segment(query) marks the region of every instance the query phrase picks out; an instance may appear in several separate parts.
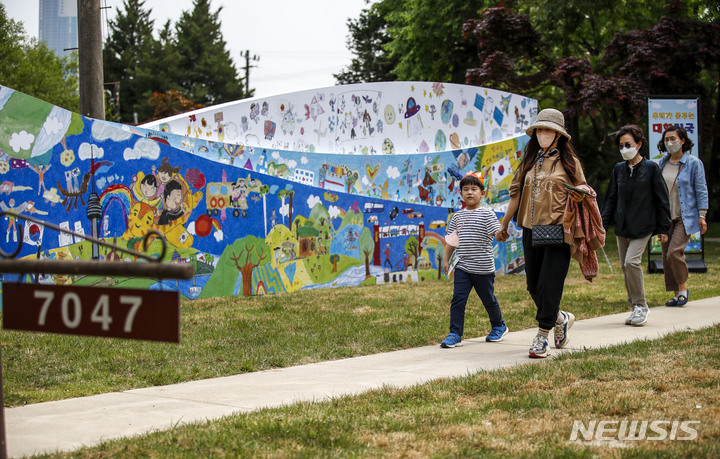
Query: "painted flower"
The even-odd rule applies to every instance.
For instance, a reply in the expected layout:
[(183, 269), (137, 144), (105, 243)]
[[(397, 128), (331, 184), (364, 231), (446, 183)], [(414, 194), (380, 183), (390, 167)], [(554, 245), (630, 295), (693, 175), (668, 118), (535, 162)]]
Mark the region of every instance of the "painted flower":
[(4, 160), (0, 161), (0, 174), (4, 174), (8, 172), (10, 168), (9, 163), (8, 161), (7, 161)]

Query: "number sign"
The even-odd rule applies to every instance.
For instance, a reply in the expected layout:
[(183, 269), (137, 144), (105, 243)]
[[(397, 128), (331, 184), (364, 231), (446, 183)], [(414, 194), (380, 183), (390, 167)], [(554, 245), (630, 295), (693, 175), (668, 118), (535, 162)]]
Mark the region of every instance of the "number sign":
[(46, 285), (34, 284), (3, 283), (3, 327), (9, 329), (79, 335), (122, 338), (157, 341), (179, 342), (179, 292), (128, 289)]

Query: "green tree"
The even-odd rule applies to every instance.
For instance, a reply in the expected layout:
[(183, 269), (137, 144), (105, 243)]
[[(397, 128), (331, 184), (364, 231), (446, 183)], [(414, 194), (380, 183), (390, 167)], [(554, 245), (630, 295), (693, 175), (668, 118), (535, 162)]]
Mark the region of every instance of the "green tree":
[(204, 105), (211, 105), (240, 99), (251, 96), (253, 91), (246, 93), (242, 81), (238, 76), (237, 71), (228, 51), (220, 30), (221, 23), (219, 17), (222, 7), (211, 13), (210, 0), (194, 0), (192, 12), (183, 12), (176, 25), (175, 46), (179, 60), (177, 66), (180, 86), (187, 91), (187, 98)]
[(641, 29), (653, 25), (666, 13), (664, 1), (649, 2), (645, 0), (571, 0), (560, 2), (552, 0), (512, 0), (507, 2), (508, 7), (517, 13), (529, 17), (536, 31), (541, 31), (546, 45), (546, 53), (556, 58), (573, 56), (590, 59), (594, 64), (601, 59), (606, 45), (617, 33), (635, 29)]
[[(617, 88), (617, 93), (623, 96), (615, 100), (615, 106), (623, 118), (637, 119), (645, 116), (648, 96), (664, 94), (699, 95), (701, 100), (700, 144), (696, 148), (704, 162), (711, 195), (717, 196), (720, 191), (720, 93), (718, 86), (720, 75), (720, 19), (711, 22), (685, 17), (682, 10), (672, 11), (657, 24), (648, 28), (617, 35), (606, 47), (604, 59), (607, 64), (607, 71), (601, 81), (594, 85), (588, 85), (590, 90), (606, 87), (610, 84)], [(716, 217), (720, 204), (716, 199), (710, 199), (710, 209)], [(573, 100), (578, 111), (582, 109), (583, 104)]]
[(476, 58), (474, 45), (463, 37), (462, 25), (467, 18), (475, 17), (494, 0), (447, 0), (440, 2), (429, 0), (379, 0), (363, 11), (359, 19), (348, 21), (349, 32), (348, 47), (355, 56), (347, 70), (335, 76), (339, 83), (392, 80), (398, 79), (405, 80), (438, 81), (460, 83), (464, 82), (466, 69), (474, 65)]
[(4, 5), (0, 3), (0, 84), (72, 111), (79, 111), (79, 82), (77, 72), (77, 53), (63, 58), (57, 56), (43, 43), (26, 37), (23, 24), (8, 17)]
[(479, 19), (469, 19), (463, 26), (464, 36), (474, 38), (477, 43), (477, 62), (481, 63), (480, 67), (466, 69), (466, 83), (486, 86), (502, 90), (518, 92), (531, 95), (543, 87), (551, 77), (556, 65), (556, 60), (546, 53), (547, 46), (539, 32), (534, 29), (527, 16), (515, 13), (506, 7), (497, 7), (484, 10)]
[(348, 49), (356, 56), (351, 61), (349, 67), (338, 74), (334, 74), (338, 84), (346, 84), (366, 82), (392, 81), (397, 78), (392, 72), (399, 60), (391, 58), (385, 47), (391, 40), (387, 30), (388, 24), (385, 14), (390, 2), (381, 1), (370, 6), (362, 11), (358, 19), (349, 19), (347, 23), (349, 31), (349, 36), (347, 42)]
[(494, 2), (483, 0), (447, 0), (440, 2), (433, 0), (383, 0), (383, 2), (390, 1), (393, 7), (386, 17), (390, 23), (388, 31), (392, 39), (386, 46), (392, 59), (397, 59), (398, 63), (392, 72), (402, 80), (436, 81), (462, 83), (465, 79), (465, 72), (477, 62), (475, 46), (463, 37), (462, 25), (468, 18), (477, 17), (479, 12)]
[[(511, 2), (521, 11), (538, 13), (530, 16), (501, 7), (488, 9), (478, 18), (465, 23), (466, 35), (474, 37), (478, 51), (478, 62), (468, 72), (468, 83), (491, 86), (504, 85), (502, 89), (531, 95), (540, 101), (541, 108), (552, 106), (564, 110), (568, 127), (585, 166), (586, 175), (591, 185), (601, 192), (613, 163), (620, 159), (610, 140), (615, 130), (623, 124), (634, 123), (646, 128), (645, 115), (648, 95), (657, 94), (700, 94), (703, 101), (703, 137), (711, 154), (704, 156), (711, 184), (720, 152), (720, 142), (717, 135), (720, 125), (717, 82), (720, 72), (718, 48), (718, 8), (698, 1), (673, 0), (667, 4), (646, 4), (632, 0), (620, 2), (607, 0), (592, 1), (594, 16), (580, 13), (592, 4), (586, 0), (559, 2), (543, 1), (537, 2)], [(503, 46), (503, 30), (508, 39), (514, 46)], [(515, 33), (522, 22), (527, 30), (524, 34)]]
[(147, 101), (154, 92), (168, 90), (159, 84), (163, 71), (155, 67), (155, 58), (159, 53), (160, 44), (153, 37), (153, 22), (150, 18), (151, 9), (144, 9), (145, 0), (123, 0), (122, 9), (118, 10), (116, 17), (109, 22), (109, 36), (105, 43), (103, 51), (104, 78), (106, 82), (116, 83), (112, 87), (116, 103), (115, 109), (119, 111), (119, 120), (125, 122), (133, 122), (135, 113), (140, 121), (149, 119), (153, 114), (153, 109)]

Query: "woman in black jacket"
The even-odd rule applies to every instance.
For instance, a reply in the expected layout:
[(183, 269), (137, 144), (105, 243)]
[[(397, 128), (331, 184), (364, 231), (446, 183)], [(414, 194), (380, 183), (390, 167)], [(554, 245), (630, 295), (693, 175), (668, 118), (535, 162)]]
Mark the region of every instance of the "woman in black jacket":
[(641, 155), (640, 150), (646, 142), (642, 132), (635, 124), (621, 127), (614, 138), (624, 160), (615, 166), (609, 181), (605, 201), (602, 207), (603, 226), (606, 230), (614, 223), (620, 260), (632, 313), (625, 321), (626, 325), (640, 326), (646, 323), (648, 315), (648, 306), (645, 298), (644, 277), (641, 262), (645, 248), (652, 235), (658, 234), (661, 242), (667, 241), (667, 236), (671, 222), (668, 191), (659, 166)]

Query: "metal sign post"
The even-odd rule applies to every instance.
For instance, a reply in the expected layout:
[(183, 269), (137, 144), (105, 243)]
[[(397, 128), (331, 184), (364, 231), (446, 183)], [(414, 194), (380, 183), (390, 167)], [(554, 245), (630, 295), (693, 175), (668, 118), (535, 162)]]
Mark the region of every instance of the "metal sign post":
[[(179, 292), (150, 290), (15, 283), (2, 283), (3, 325), (4, 329), (158, 341), (179, 342)], [(23, 238), (19, 238), (18, 247), (11, 253), (6, 253), (0, 248), (0, 273), (19, 273), (21, 282), (25, 274), (54, 274), (147, 277), (162, 279), (191, 279), (194, 274), (193, 265), (185, 263), (161, 263), (167, 250), (166, 241), (163, 235), (156, 231), (151, 231), (142, 239), (143, 250), (147, 250), (149, 243), (156, 239), (162, 243), (159, 255), (155, 257), (140, 253), (24, 215), (5, 211), (0, 214), (14, 219), (34, 222), (55, 230), (133, 255), (139, 262), (54, 260), (14, 259), (22, 250)], [(1, 361), (0, 361), (0, 459), (7, 458)], [(20, 234), (24, 234), (22, 224), (18, 223)]]

